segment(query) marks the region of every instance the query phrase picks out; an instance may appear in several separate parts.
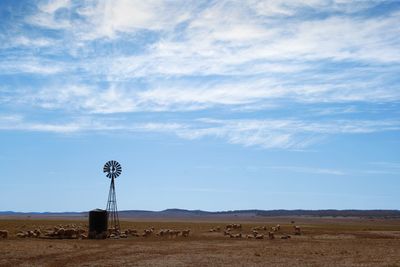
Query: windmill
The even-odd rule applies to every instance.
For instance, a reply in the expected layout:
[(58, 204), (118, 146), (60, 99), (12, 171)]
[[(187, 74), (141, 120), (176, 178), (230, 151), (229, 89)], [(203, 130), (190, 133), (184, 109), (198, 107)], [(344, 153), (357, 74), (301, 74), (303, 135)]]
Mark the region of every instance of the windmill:
[(103, 170), (107, 177), (111, 179), (111, 180), (108, 199), (107, 204), (108, 223), (109, 227), (115, 231), (120, 229), (120, 227), (117, 207), (115, 187), (115, 179), (121, 174), (122, 170), (121, 166), (117, 161), (113, 160), (112, 160), (105, 163)]

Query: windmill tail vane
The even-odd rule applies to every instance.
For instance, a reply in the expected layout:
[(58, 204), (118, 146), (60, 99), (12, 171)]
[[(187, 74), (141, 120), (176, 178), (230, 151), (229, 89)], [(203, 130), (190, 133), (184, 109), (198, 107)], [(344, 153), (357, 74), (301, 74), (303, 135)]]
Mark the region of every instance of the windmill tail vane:
[(104, 165), (103, 172), (106, 173), (106, 176), (111, 179), (110, 187), (109, 192), (106, 210), (107, 210), (109, 227), (110, 228), (115, 231), (120, 229), (120, 228), (117, 205), (115, 186), (115, 179), (121, 174), (122, 170), (121, 165), (116, 161), (113, 160), (109, 161)]

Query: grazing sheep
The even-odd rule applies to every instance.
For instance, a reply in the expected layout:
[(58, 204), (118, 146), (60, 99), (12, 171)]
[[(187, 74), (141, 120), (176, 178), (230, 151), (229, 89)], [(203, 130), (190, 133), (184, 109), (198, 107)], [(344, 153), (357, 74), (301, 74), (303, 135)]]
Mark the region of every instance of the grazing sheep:
[(26, 234), (22, 232), (19, 232), (15, 235), (19, 238), (24, 238), (28, 236)]
[(64, 235), (65, 231), (65, 229), (63, 228), (59, 228), (57, 232), (56, 233), (57, 236), (62, 237)]
[(225, 235), (223, 236), (227, 236), (231, 234), (230, 231), (231, 230), (225, 230), (223, 234)]
[(247, 239), (251, 239), (255, 237), (252, 235), (247, 234), (246, 237)]
[(240, 224), (233, 224), (233, 229), (236, 229), (241, 230), (242, 229), (242, 225)]
[(160, 229), (158, 233), (155, 234), (158, 236), (163, 237), (165, 235), (167, 230), (161, 229), (161, 231)]
[(42, 234), (41, 230), (39, 229), (35, 229), (34, 231), (35, 237), (40, 237)]
[(231, 224), (229, 224), (225, 226), (226, 231), (227, 230), (229, 230), (233, 229), (233, 225)]
[(280, 228), (280, 224), (277, 224), (276, 226), (276, 230), (279, 231), (281, 227)]
[(258, 231), (265, 230), (263, 231), (267, 230), (267, 226), (258, 226), (256, 227), (255, 227), (251, 230), (256, 231)]
[(274, 232), (269, 232), (268, 235), (269, 239), (272, 239), (270, 240), (275, 239)]
[(44, 235), (48, 237), (54, 237), (55, 236), (55, 232), (51, 230), (47, 230)]
[(298, 226), (294, 226), (294, 229), (295, 235), (301, 235), (301, 228)]
[(9, 234), (10, 233), (6, 230), (0, 230), (0, 238), (2, 238), (7, 239)]
[(264, 235), (263, 234), (259, 234), (255, 236), (255, 239), (264, 239)]
[(122, 238), (127, 238), (128, 236), (124, 233), (122, 233), (122, 235), (121, 233), (119, 237)]
[(119, 236), (121, 233), (119, 229), (111, 228), (109, 228), (108, 231), (108, 235), (113, 234), (116, 236)]
[(187, 230), (182, 230), (182, 236), (184, 237), (188, 237), (190, 233), (190, 229), (185, 229)]
[(27, 231), (27, 236), (30, 237), (35, 237), (35, 235), (33, 231)]
[(169, 233), (169, 237), (174, 238), (178, 236), (181, 232), (182, 231), (174, 230), (169, 230), (168, 235)]
[(153, 230), (151, 229), (145, 229), (142, 235), (144, 237), (149, 237), (153, 232)]
[(138, 233), (136, 229), (129, 229), (125, 230), (125, 232), (126, 235), (130, 235), (137, 234)]
[(208, 231), (211, 232), (220, 232), (221, 229), (219, 225), (218, 227), (214, 228), (212, 228)]
[(242, 225), (240, 224), (229, 224), (227, 225), (226, 225), (225, 229), (228, 230), (236, 229), (238, 230), (242, 229)]
[(231, 234), (229, 235), (231, 239), (232, 238), (242, 238), (242, 234), (240, 233), (236, 234)]
[(76, 229), (72, 228), (68, 229), (66, 229), (64, 233), (64, 236), (68, 238), (72, 238), (76, 237), (74, 238), (78, 237), (78, 231)]
[(78, 228), (77, 230), (77, 234), (80, 234), (78, 235), (86, 233), (86, 230), (81, 228)]

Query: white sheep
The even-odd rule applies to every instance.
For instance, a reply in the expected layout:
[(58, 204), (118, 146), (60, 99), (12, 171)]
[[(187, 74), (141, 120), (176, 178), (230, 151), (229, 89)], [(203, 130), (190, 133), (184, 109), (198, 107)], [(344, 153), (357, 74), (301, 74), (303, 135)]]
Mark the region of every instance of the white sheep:
[(295, 235), (301, 235), (301, 230), (300, 226), (294, 226), (294, 229)]
[(190, 229), (185, 229), (187, 230), (182, 230), (182, 236), (184, 237), (188, 237), (190, 233)]

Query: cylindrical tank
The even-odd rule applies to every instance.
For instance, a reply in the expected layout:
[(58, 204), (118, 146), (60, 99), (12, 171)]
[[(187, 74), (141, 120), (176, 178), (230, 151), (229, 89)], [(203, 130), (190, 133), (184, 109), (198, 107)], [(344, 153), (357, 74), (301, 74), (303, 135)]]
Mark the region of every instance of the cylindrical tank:
[(96, 209), (89, 212), (89, 238), (94, 239), (105, 238), (107, 237), (108, 221), (108, 215), (106, 210), (98, 209)]

